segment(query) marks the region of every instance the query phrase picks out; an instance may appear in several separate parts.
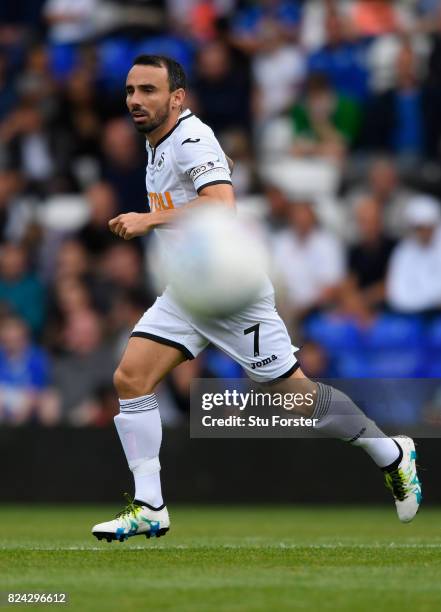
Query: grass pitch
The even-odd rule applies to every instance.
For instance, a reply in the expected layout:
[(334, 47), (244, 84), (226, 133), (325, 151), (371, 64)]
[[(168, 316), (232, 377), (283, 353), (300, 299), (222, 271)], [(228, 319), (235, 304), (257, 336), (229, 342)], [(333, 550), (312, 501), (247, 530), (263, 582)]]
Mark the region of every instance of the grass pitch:
[[(402, 525), (397, 521), (392, 503), (388, 508), (224, 507), (203, 507), (171, 506), (172, 528), (164, 538), (148, 540), (144, 537), (135, 537), (124, 543), (98, 541), (89, 534), (92, 524), (110, 518), (118, 508), (103, 506), (73, 506), (59, 507), (7, 506), (0, 509), (0, 587), (4, 604), (5, 592), (68, 592), (70, 610), (102, 611), (261, 612), (304, 610), (329, 610), (341, 612), (386, 611), (434, 612), (441, 609), (441, 510), (430, 508), (423, 509), (412, 524)], [(23, 610), (31, 606), (13, 605)], [(40, 604), (36, 607), (48, 609), (48, 605)]]

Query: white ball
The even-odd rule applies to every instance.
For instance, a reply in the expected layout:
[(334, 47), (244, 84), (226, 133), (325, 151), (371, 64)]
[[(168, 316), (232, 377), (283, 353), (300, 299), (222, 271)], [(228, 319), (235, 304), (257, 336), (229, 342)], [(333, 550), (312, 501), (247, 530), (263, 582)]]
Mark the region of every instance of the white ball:
[(212, 204), (188, 211), (176, 230), (176, 238), (167, 250), (164, 263), (165, 277), (175, 298), (182, 307), (195, 316), (205, 318), (215, 317), (222, 318), (235, 314), (256, 300), (267, 279), (266, 274), (268, 256), (257, 231), (253, 231), (251, 225), (238, 218), (234, 212), (221, 206)]

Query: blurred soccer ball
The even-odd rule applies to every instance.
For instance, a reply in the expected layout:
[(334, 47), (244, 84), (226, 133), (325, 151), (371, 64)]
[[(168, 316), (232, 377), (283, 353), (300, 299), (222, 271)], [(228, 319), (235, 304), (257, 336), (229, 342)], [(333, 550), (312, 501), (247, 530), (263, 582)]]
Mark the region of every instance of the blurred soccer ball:
[(266, 282), (267, 254), (257, 232), (253, 230), (249, 223), (239, 219), (233, 212), (221, 206), (211, 204), (188, 212), (176, 231), (176, 238), (171, 246), (167, 248), (163, 262), (165, 279), (179, 304), (191, 314), (198, 317), (209, 318), (223, 318), (238, 312), (253, 302)]

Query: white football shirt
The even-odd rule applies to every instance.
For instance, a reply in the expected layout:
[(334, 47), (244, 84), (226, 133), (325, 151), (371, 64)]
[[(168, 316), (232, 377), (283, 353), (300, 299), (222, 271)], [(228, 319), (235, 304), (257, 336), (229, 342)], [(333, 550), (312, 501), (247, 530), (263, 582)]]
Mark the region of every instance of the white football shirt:
[[(151, 213), (163, 210), (179, 208), (195, 198), (204, 187), (221, 183), (231, 184), (231, 175), (226, 157), (211, 128), (205, 124), (188, 109), (182, 112), (175, 126), (152, 147), (147, 141), (147, 154), (146, 185), (148, 197), (148, 206)], [(173, 234), (173, 229), (165, 226), (158, 226), (155, 231), (162, 240)]]

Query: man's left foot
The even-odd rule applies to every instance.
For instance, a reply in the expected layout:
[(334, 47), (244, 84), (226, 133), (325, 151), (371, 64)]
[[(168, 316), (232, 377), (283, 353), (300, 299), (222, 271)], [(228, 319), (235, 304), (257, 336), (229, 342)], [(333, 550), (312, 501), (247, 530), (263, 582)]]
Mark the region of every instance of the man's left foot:
[(397, 460), (396, 465), (394, 464), (388, 468), (383, 468), (386, 487), (391, 490), (394, 496), (398, 516), (401, 522), (409, 522), (413, 519), (417, 512), (422, 499), (421, 486), (417, 473), (416, 466), (416, 455), (415, 446), (413, 440), (406, 436), (396, 436), (393, 439), (402, 450), (402, 457)]

